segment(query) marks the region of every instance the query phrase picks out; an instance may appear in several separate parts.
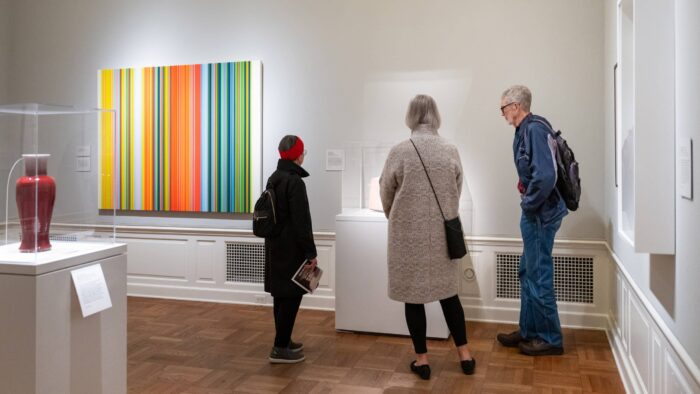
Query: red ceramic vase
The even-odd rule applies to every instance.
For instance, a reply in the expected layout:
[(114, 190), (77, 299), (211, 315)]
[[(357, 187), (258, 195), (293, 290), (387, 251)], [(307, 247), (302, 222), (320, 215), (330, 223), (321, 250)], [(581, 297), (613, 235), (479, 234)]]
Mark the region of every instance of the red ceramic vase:
[(22, 237), (20, 248), (20, 252), (39, 252), (51, 250), (49, 238), (49, 230), (55, 199), (56, 188), (54, 179), (47, 175), (47, 166), (48, 154), (24, 154), (23, 158), (25, 170), (24, 176), (20, 177), (16, 184), (16, 199), (21, 227)]

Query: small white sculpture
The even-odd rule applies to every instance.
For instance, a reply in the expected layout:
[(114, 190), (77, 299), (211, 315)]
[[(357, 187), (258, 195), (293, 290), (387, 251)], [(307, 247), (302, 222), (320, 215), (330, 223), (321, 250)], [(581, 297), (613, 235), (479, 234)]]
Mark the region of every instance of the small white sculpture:
[(368, 208), (375, 211), (383, 212), (383, 208), (381, 202), (380, 194), (379, 177), (374, 177), (370, 179), (369, 197)]

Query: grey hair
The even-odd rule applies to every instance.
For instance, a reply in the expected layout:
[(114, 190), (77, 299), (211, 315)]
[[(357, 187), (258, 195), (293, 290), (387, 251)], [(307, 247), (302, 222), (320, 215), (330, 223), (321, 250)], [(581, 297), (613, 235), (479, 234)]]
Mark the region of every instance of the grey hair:
[(405, 121), (407, 126), (412, 130), (416, 129), (420, 124), (425, 124), (436, 130), (441, 126), (441, 119), (435, 100), (430, 96), (422, 94), (418, 94), (412, 99), (407, 110)]
[(278, 147), (278, 151), (285, 152), (291, 149), (296, 143), (298, 139), (298, 137), (294, 135), (285, 135), (281, 140)]
[(504, 99), (509, 103), (519, 103), (523, 110), (529, 112), (532, 100), (532, 95), (530, 90), (526, 86), (520, 85), (514, 85), (505, 90), (502, 95), (502, 99)]

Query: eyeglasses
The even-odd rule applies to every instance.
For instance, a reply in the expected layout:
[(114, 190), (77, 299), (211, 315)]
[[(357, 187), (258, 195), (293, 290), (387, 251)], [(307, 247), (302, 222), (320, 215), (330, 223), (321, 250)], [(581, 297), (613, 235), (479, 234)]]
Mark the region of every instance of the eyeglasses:
[(509, 103), (505, 105), (500, 107), (500, 110), (503, 116), (504, 114), (505, 116), (504, 109), (511, 105), (516, 104), (518, 103), (516, 102), (513, 102)]

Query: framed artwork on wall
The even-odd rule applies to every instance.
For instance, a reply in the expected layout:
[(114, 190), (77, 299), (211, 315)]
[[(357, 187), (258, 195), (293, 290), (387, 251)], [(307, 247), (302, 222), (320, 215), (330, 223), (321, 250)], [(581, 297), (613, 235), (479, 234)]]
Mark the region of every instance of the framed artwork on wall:
[(616, 189), (619, 186), (618, 181), (618, 158), (617, 149), (618, 127), (618, 91), (617, 87), (618, 75), (618, 64), (616, 63), (613, 68), (613, 106), (614, 140), (614, 180)]
[[(116, 109), (119, 117), (116, 126), (104, 119), (100, 119), (99, 208), (135, 211), (159, 211), (251, 213), (254, 200), (262, 189), (262, 65), (260, 61), (231, 62), (138, 68), (106, 69), (98, 70), (98, 102), (100, 108)], [(113, 191), (113, 176), (118, 190)], [(118, 127), (117, 133), (113, 133), (112, 127)]]

